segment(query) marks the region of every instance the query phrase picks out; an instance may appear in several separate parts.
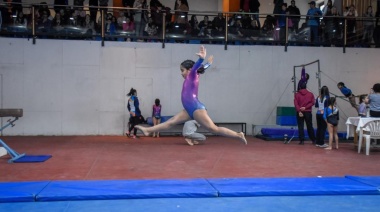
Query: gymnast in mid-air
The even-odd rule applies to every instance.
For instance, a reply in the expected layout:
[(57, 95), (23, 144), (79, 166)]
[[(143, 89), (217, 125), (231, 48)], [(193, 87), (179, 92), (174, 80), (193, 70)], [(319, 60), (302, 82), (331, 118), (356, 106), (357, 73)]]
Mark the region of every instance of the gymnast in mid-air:
[[(165, 122), (159, 124), (151, 127), (144, 127), (140, 125), (134, 126), (138, 129), (142, 131), (145, 136), (147, 136), (151, 133), (164, 130), (193, 119), (210, 132), (217, 135), (234, 138), (239, 140), (245, 144), (247, 144), (244, 133), (242, 132), (236, 132), (224, 127), (220, 127), (216, 126), (209, 116), (205, 107), (198, 99), (198, 94), (199, 80), (200, 74), (204, 74), (205, 69), (211, 64), (207, 63), (202, 68), (202, 63), (206, 56), (206, 48), (202, 45), (198, 54), (199, 58), (196, 62), (190, 60), (186, 60), (182, 62), (180, 66), (181, 74), (185, 80), (184, 80), (181, 97), (182, 103), (184, 109), (180, 112)], [(212, 61), (213, 57), (211, 55), (208, 62)]]

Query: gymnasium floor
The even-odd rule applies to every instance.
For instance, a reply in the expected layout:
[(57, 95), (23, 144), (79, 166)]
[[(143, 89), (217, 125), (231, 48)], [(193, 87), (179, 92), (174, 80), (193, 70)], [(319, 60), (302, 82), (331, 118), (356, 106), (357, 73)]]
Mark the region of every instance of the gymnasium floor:
[[(0, 157), (0, 182), (5, 183), (16, 183), (45, 181), (62, 182), (86, 182), (94, 180), (101, 182), (112, 182), (117, 184), (118, 180), (143, 182), (151, 180), (173, 180), (173, 182), (187, 182), (193, 179), (204, 179), (208, 181), (228, 179), (243, 179), (239, 186), (244, 186), (244, 179), (248, 180), (246, 186), (256, 183), (257, 179), (266, 181), (267, 185), (285, 182), (290, 179), (298, 181), (322, 178), (330, 182), (330, 177), (341, 180), (348, 176), (380, 176), (380, 151), (372, 150), (369, 156), (358, 154), (352, 143), (342, 142), (337, 150), (328, 151), (314, 146), (310, 143), (301, 146), (295, 141), (285, 145), (280, 141), (267, 141), (247, 136), (248, 146), (244, 145), (238, 141), (216, 136), (210, 136), (204, 145), (190, 146), (180, 137), (162, 137), (158, 138), (144, 137), (133, 139), (120, 136), (64, 136), (16, 137), (0, 137), (15, 151), (32, 155), (49, 154), (53, 157), (43, 163), (7, 163), (9, 157)], [(308, 195), (294, 188), (298, 193), (289, 193), (293, 184), (289, 184), (285, 193), (276, 193), (244, 195), (237, 191), (225, 190), (232, 195), (215, 198), (194, 196), (188, 199), (181, 196), (145, 198), (127, 198), (123, 199), (101, 198), (102, 192), (96, 198), (37, 202), (6, 202), (0, 204), (0, 211), (162, 211), (304, 211), (345, 211), (349, 210), (374, 211), (380, 207), (380, 197), (376, 188), (368, 193), (345, 187), (329, 191), (328, 185), (321, 190), (328, 192)], [(8, 191), (0, 190), (0, 197), (6, 195)], [(309, 189), (313, 190), (315, 186), (311, 185)]]

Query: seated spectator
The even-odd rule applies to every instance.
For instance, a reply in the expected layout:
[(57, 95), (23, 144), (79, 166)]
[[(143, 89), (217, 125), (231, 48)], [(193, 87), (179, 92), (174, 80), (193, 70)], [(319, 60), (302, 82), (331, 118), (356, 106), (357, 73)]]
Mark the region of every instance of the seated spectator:
[(192, 15), (191, 18), (191, 20), (189, 22), (190, 26), (190, 30), (189, 34), (191, 34), (191, 36), (198, 36), (198, 35), (200, 32), (199, 24), (197, 18), (197, 16), (196, 15)]
[(37, 29), (42, 32), (49, 32), (51, 29), (51, 20), (49, 20), (48, 15), (46, 11), (43, 11), (41, 19), (38, 21), (37, 25)]
[(218, 16), (217, 16), (213, 19), (212, 24), (214, 30), (214, 34), (220, 34), (224, 32), (225, 30), (226, 21), (222, 13), (218, 13)]
[(61, 13), (56, 13), (54, 18), (52, 22), (52, 25), (53, 29), (57, 31), (61, 31), (62, 30), (64, 25), (65, 25), (61, 17)]
[(126, 21), (127, 17), (125, 15), (124, 11), (120, 10), (119, 13), (119, 17), (117, 19), (117, 28), (119, 29), (123, 29), (123, 25)]
[(15, 21), (16, 26), (17, 25), (21, 25), (25, 27), (27, 27), (27, 18), (25, 17), (23, 12), (21, 10), (17, 15), (17, 17)]
[(145, 27), (144, 32), (147, 36), (156, 36), (158, 32), (158, 26), (154, 23), (152, 18), (150, 17), (148, 20), (148, 22)]
[(92, 22), (91, 17), (88, 13), (87, 15), (86, 13), (85, 20), (82, 25), (82, 26), (84, 30), (86, 35), (94, 35), (95, 33), (95, 25), (93, 21)]
[(130, 32), (135, 32), (135, 26), (133, 21), (132, 21), (128, 16), (123, 24), (123, 31)]
[(213, 22), (209, 21), (209, 17), (206, 15), (205, 17), (204, 15), (204, 20), (202, 20), (199, 24), (200, 34), (199, 32), (198, 36), (211, 36), (212, 24), (212, 23)]

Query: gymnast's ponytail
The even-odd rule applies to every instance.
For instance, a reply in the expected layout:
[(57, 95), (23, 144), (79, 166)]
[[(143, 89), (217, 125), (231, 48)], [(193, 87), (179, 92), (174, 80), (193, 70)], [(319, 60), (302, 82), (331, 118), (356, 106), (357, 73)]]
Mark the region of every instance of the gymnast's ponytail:
[(136, 89), (132, 88), (131, 88), (129, 93), (126, 95), (129, 96), (135, 95), (136, 91), (137, 93)]

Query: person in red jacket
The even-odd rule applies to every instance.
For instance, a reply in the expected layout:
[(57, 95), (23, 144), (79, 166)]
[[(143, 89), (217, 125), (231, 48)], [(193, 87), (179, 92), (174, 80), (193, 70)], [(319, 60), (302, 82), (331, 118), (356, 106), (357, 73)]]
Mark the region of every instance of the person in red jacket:
[(294, 103), (296, 111), (297, 114), (296, 114), (298, 126), (299, 140), (300, 140), (299, 144), (302, 145), (304, 144), (305, 135), (304, 134), (304, 122), (306, 123), (308, 135), (313, 144), (315, 144), (315, 134), (314, 129), (312, 123), (312, 108), (314, 105), (314, 101), (315, 99), (313, 93), (312, 93), (306, 89), (306, 83), (301, 83), (300, 86), (301, 89), (295, 94)]

